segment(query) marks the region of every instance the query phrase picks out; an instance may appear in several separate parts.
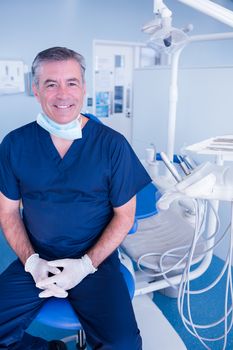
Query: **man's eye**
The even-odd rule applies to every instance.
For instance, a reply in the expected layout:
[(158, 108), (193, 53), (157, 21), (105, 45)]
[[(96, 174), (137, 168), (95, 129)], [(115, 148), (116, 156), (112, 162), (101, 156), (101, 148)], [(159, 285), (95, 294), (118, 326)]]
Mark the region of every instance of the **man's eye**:
[(56, 86), (57, 85), (53, 83), (49, 83), (51, 84), (46, 85), (46, 88), (52, 88)]
[(78, 83), (76, 82), (71, 82), (70, 81), (69, 86), (78, 86)]

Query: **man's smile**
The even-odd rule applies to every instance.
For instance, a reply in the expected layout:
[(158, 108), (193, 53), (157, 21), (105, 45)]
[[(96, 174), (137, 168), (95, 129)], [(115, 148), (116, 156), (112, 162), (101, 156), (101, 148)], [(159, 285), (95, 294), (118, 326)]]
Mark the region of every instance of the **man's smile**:
[(53, 106), (59, 109), (64, 109), (62, 110), (70, 108), (74, 106), (74, 104), (64, 105), (58, 105), (54, 104)]

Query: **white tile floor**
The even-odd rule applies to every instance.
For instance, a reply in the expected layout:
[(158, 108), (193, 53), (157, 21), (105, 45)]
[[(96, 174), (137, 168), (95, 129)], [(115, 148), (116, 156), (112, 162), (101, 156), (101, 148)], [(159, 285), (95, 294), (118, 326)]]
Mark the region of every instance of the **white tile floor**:
[(138, 296), (133, 299), (133, 305), (138, 325), (141, 332), (143, 343), (143, 350), (186, 350), (186, 347), (181, 339), (174, 329), (165, 317), (160, 310), (154, 303), (149, 296), (145, 295), (141, 295), (143, 296)]

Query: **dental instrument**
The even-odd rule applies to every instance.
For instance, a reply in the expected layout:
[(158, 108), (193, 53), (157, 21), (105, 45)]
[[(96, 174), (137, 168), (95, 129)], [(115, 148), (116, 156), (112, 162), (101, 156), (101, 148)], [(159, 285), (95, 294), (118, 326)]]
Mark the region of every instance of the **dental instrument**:
[[(220, 238), (216, 237), (220, 224), (215, 201), (224, 200), (233, 202), (233, 182), (232, 177), (233, 167), (218, 165), (207, 162), (197, 167), (186, 177), (163, 195), (158, 202), (157, 206), (162, 212), (157, 215), (162, 215), (164, 211), (170, 209), (179, 198), (186, 198), (194, 206), (195, 224), (193, 235), (190, 243), (185, 243), (166, 250), (162, 253), (155, 249), (153, 253), (152, 246), (154, 246), (150, 241), (151, 251), (140, 255), (137, 260), (138, 270), (153, 280), (163, 278), (174, 291), (178, 293), (177, 299), (178, 309), (183, 323), (187, 330), (200, 341), (205, 348), (210, 350), (211, 348), (207, 343), (223, 340), (223, 349), (226, 349), (228, 333), (232, 327), (233, 321), (232, 315), (233, 311), (233, 289), (230, 270), (231, 272), (233, 240), (232, 238), (233, 228), (233, 205), (232, 208), (232, 226), (228, 225)], [(226, 260), (223, 268), (213, 282), (199, 290), (192, 290), (190, 284), (192, 275), (191, 266), (196, 263), (200, 262), (207, 253), (213, 252), (213, 250), (225, 237), (231, 227), (229, 241), (230, 245)], [(216, 286), (225, 275), (227, 275), (225, 303), (224, 310), (224, 316), (208, 324), (199, 324), (192, 319), (192, 301), (193, 295), (197, 295), (205, 293)], [(221, 326), (223, 324), (224, 328), (224, 332), (218, 336), (210, 337), (200, 332), (207, 331), (211, 328)], [(210, 211), (215, 218), (215, 224), (212, 219), (208, 224), (208, 229), (215, 228), (210, 234), (206, 233), (206, 224), (207, 213), (210, 217)], [(172, 279), (175, 272), (180, 269), (182, 272), (182, 277), (179, 283), (173, 283)], [(149, 240), (150, 238), (148, 235), (150, 228), (143, 230)], [(179, 218), (178, 213), (172, 218), (177, 221)], [(175, 221), (170, 222), (175, 226)], [(183, 230), (187, 230), (184, 224)], [(169, 228), (165, 226), (163, 231)], [(207, 245), (203, 246), (203, 240)], [(215, 156), (219, 157), (218, 151)], [(156, 231), (156, 227), (152, 228)]]
[(186, 155), (184, 155), (182, 156), (183, 160), (188, 168), (189, 170), (193, 170), (197, 165), (197, 163), (191, 158)]
[(161, 157), (164, 163), (170, 172), (176, 180), (178, 182), (182, 181), (182, 178), (173, 164), (169, 159), (166, 154), (167, 153), (161, 152), (160, 153)]
[(179, 165), (183, 171), (185, 175), (189, 175), (190, 174), (190, 170), (186, 163), (185, 162), (183, 158), (184, 157), (182, 157), (178, 155)]

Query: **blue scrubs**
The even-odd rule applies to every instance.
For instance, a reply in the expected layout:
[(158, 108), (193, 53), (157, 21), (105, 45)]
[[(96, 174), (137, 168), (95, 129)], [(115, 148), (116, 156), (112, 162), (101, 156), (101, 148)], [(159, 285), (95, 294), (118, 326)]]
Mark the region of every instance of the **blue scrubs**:
[[(108, 127), (89, 119), (83, 130), (83, 138), (75, 140), (64, 157), (60, 157), (48, 133), (35, 122), (31, 123), (16, 130), (7, 135), (0, 146), (0, 191), (7, 197), (14, 200), (22, 198), (23, 206), (23, 219), (30, 240), (35, 250), (42, 257), (49, 260), (64, 258), (77, 258), (83, 255), (98, 239), (113, 216), (113, 209), (126, 203), (151, 180), (130, 146), (123, 136)], [(97, 272), (89, 276), (69, 292), (69, 297), (79, 316), (93, 349), (140, 350), (141, 342), (127, 291), (119, 269), (119, 261), (115, 252), (101, 264)], [(22, 264), (17, 260), (0, 277), (0, 349), (47, 349), (47, 343), (43, 340), (33, 338), (37, 345), (30, 347), (33, 342), (24, 331), (35, 316), (44, 300), (38, 298), (38, 290), (35, 286), (30, 274), (24, 272)], [(120, 311), (124, 309), (124, 317)]]

